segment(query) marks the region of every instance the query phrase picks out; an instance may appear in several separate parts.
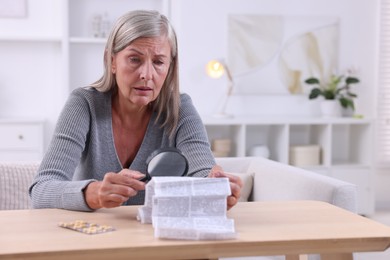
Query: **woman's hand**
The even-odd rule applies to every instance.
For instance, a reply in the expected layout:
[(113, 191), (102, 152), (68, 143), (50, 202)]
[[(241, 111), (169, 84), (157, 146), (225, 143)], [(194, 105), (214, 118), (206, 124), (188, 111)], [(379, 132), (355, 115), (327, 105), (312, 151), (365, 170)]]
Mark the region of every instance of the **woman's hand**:
[(241, 195), (241, 189), (243, 185), (243, 184), (241, 180), (238, 176), (231, 175), (233, 174), (224, 173), (222, 167), (218, 166), (220, 165), (215, 165), (211, 170), (208, 176), (209, 178), (213, 178), (226, 177), (229, 179), (231, 191), (231, 195), (227, 197), (227, 206), (228, 210), (234, 206), (235, 205), (236, 205)]
[(145, 175), (137, 171), (127, 169), (123, 169), (118, 173), (110, 172), (105, 174), (104, 179), (101, 181), (92, 182), (86, 187), (84, 191), (84, 195), (86, 202), (90, 208), (94, 209), (103, 208), (111, 208), (121, 206), (125, 202), (131, 197), (135, 196), (139, 190), (145, 190), (145, 183), (139, 180), (140, 179), (145, 176)]

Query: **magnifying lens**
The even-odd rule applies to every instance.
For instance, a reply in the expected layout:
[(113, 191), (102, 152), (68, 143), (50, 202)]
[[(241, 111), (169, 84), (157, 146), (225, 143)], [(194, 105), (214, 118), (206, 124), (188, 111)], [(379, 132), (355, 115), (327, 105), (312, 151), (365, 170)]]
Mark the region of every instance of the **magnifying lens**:
[(147, 165), (147, 172), (145, 177), (140, 180), (147, 182), (151, 180), (152, 176), (183, 176), (187, 174), (188, 170), (188, 161), (179, 149), (172, 147), (167, 147), (165, 148), (161, 148), (156, 150), (148, 157), (146, 161)]

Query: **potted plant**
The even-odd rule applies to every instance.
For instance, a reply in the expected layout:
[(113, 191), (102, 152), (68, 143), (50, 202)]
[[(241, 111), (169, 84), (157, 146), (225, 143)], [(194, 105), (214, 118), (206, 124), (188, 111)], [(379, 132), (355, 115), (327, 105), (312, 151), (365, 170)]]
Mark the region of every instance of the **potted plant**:
[(306, 85), (307, 84), (316, 86), (310, 91), (309, 99), (314, 99), (321, 96), (326, 100), (331, 100), (338, 101), (342, 108), (353, 111), (355, 110), (354, 99), (358, 96), (351, 91), (351, 85), (354, 84), (359, 83), (359, 79), (355, 77), (348, 75), (332, 75), (328, 82), (321, 83), (319, 79), (315, 77), (311, 77), (305, 80)]

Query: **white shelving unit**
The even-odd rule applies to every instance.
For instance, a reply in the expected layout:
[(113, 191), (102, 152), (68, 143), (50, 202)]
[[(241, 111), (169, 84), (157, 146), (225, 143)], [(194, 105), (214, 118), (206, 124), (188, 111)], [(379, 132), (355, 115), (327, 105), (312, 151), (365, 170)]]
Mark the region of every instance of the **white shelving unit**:
[(203, 120), (211, 143), (216, 139), (231, 139), (233, 147), (230, 156), (250, 156), (249, 150), (256, 145), (265, 145), (269, 148), (270, 159), (287, 164), (289, 163), (289, 147), (297, 145), (318, 145), (320, 149), (320, 164), (313, 166), (305, 166), (306, 169), (325, 175), (333, 177), (356, 184), (358, 188), (358, 210), (360, 214), (372, 214), (374, 210), (374, 202), (372, 152), (372, 121), (368, 119), (342, 118), (314, 118), (304, 117), (300, 118), (282, 117), (246, 117), (220, 119), (204, 116)]

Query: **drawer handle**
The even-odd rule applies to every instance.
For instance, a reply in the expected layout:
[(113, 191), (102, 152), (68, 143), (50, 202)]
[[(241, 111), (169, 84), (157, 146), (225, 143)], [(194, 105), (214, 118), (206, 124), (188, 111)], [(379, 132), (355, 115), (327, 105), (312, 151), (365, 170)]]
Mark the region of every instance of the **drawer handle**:
[(19, 136), (18, 134), (18, 139), (21, 140), (25, 139), (24, 138), (24, 137), (21, 133)]

